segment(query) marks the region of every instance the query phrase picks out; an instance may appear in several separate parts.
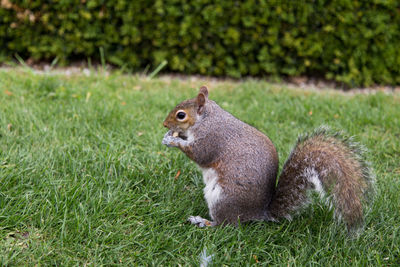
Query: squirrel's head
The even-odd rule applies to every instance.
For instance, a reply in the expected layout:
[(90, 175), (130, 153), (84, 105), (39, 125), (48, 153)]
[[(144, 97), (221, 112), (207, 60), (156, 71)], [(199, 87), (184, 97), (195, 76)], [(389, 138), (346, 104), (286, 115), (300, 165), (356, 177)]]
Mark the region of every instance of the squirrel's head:
[(170, 112), (166, 118), (163, 123), (164, 127), (165, 127), (178, 133), (181, 137), (185, 137), (185, 134), (189, 127), (193, 126), (198, 118), (203, 114), (205, 105), (208, 99), (208, 90), (206, 86), (202, 86), (199, 90), (197, 97), (184, 101), (179, 104)]

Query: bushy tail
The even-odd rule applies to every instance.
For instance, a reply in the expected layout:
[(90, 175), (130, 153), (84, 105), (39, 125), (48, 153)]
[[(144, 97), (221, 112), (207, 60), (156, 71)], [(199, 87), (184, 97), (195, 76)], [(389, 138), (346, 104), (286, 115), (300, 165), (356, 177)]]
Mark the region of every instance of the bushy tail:
[(345, 222), (350, 232), (359, 228), (363, 222), (363, 202), (372, 196), (374, 178), (367, 162), (363, 157), (364, 152), (361, 146), (353, 141), (352, 138), (343, 137), (341, 133), (332, 133), (327, 127), (321, 127), (311, 134), (299, 137), (296, 145), (285, 163), (281, 174), (278, 183), (274, 197), (269, 207), (269, 214), (271, 218), (277, 220), (283, 217), (290, 219), (292, 214), (308, 202), (307, 190), (311, 189), (315, 190), (332, 203), (335, 210), (335, 214)]

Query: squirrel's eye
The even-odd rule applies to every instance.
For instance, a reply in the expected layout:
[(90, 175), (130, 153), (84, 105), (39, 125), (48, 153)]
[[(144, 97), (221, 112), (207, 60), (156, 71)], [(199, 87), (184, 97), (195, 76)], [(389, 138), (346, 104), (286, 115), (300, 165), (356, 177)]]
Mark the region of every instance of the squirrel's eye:
[(182, 111), (179, 111), (176, 115), (176, 116), (178, 120), (182, 120), (186, 118), (186, 113)]

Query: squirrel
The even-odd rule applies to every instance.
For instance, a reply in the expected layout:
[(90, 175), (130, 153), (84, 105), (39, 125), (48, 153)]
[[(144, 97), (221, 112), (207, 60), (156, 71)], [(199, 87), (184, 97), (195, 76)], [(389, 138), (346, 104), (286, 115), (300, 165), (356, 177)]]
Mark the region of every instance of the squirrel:
[(364, 152), (361, 146), (339, 133), (333, 133), (327, 127), (322, 127), (311, 133), (299, 137), (297, 142), (284, 165), (276, 185), (278, 170), (278, 154), (270, 139), (255, 128), (241, 121), (223, 109), (215, 102), (208, 98), (208, 87), (202, 86), (196, 98), (183, 101), (170, 112), (162, 124), (169, 129), (161, 143), (170, 147), (177, 147), (199, 166), (202, 171), (205, 185), (204, 196), (208, 206), (211, 221), (198, 216), (189, 216), (188, 221), (200, 227), (230, 224), (236, 225), (240, 222), (255, 221), (278, 221), (283, 218), (289, 219), (308, 202), (308, 190), (314, 190), (331, 203), (335, 210), (334, 214), (343, 219), (349, 232), (359, 229), (363, 224), (364, 202), (370, 199), (373, 188), (374, 177), (368, 163), (364, 158)]

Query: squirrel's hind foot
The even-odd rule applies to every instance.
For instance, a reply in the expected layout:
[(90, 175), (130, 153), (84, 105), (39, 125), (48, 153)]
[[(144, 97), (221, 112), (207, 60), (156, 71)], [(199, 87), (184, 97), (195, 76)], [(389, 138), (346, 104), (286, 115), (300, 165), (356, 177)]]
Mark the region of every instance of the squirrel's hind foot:
[(208, 226), (214, 226), (214, 223), (210, 221), (199, 216), (190, 216), (188, 219), (188, 221), (192, 224), (193, 224), (201, 228)]

